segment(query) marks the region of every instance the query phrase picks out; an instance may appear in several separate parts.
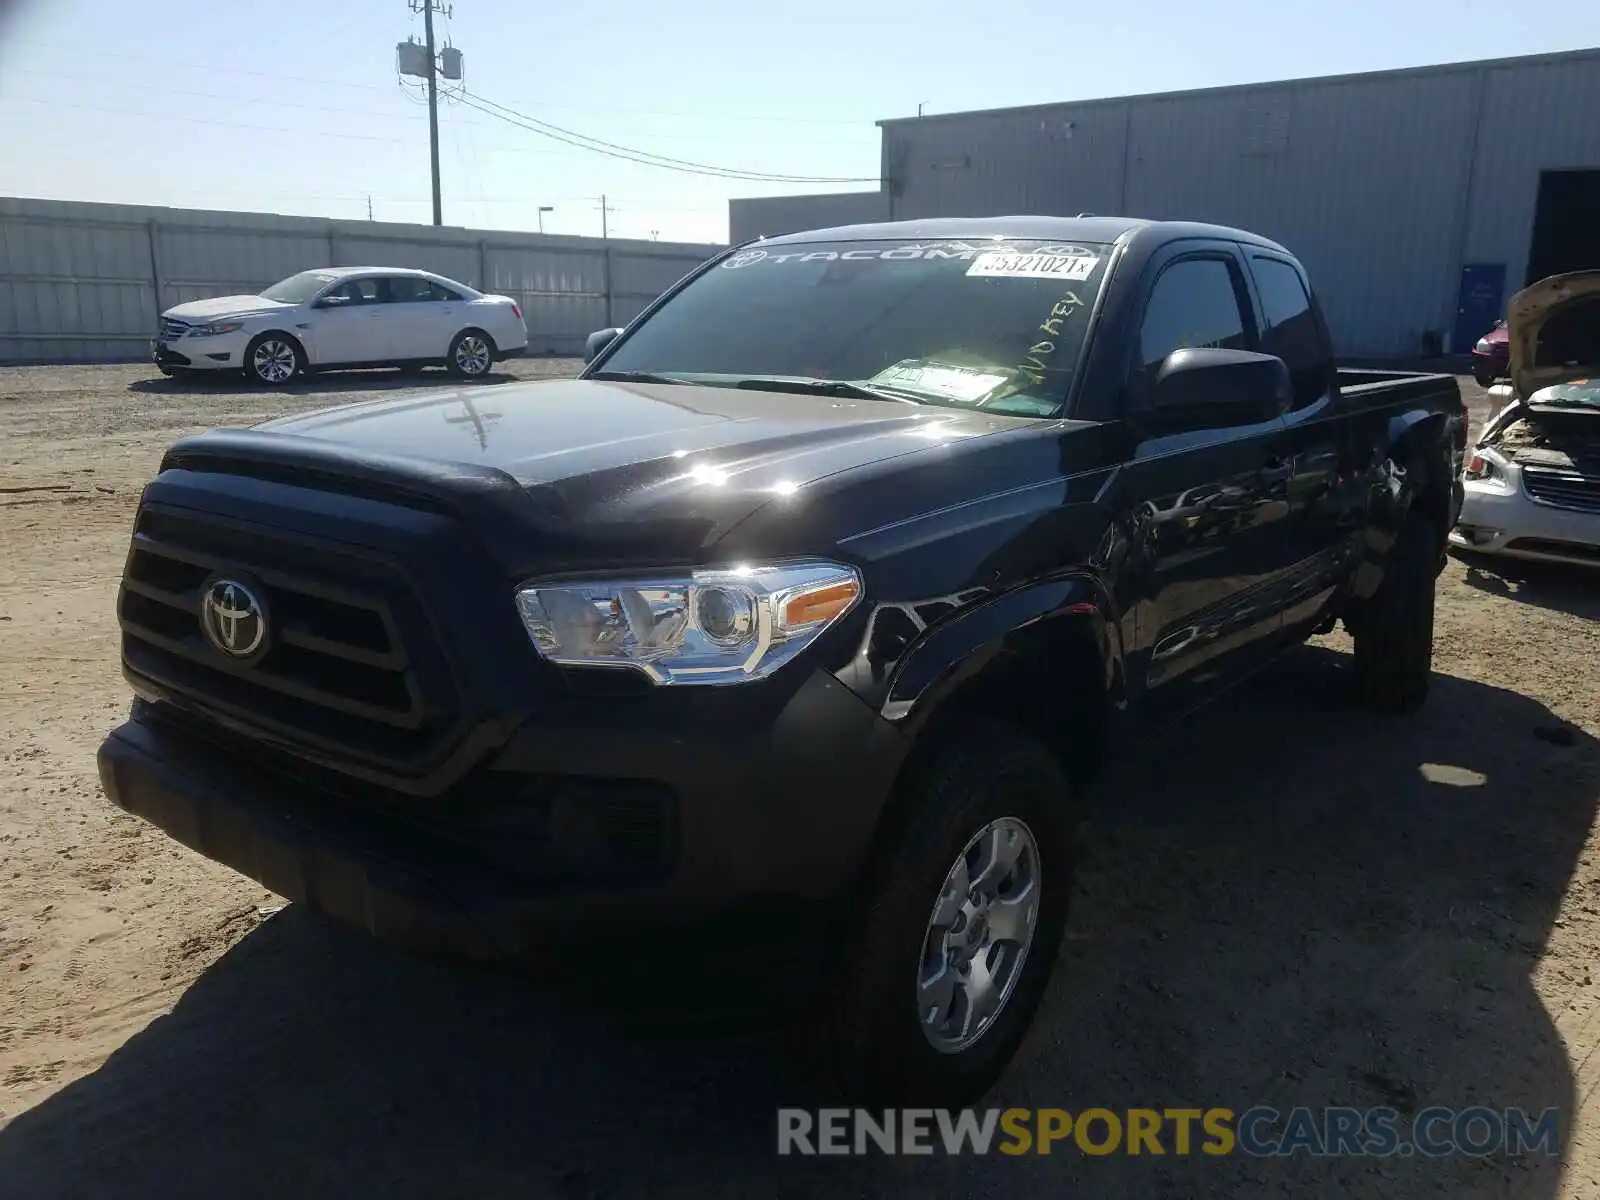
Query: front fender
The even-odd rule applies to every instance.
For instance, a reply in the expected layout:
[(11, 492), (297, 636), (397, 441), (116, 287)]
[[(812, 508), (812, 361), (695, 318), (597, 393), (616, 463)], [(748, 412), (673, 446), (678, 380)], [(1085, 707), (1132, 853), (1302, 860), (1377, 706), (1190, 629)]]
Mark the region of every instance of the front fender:
[(1363, 555), (1351, 584), (1351, 596), (1358, 602), (1369, 599), (1381, 584), (1388, 555), (1410, 511), (1421, 497), (1435, 497), (1441, 511), (1429, 514), (1447, 528), (1459, 508), (1459, 481), (1455, 477), (1451, 416), (1442, 412), (1414, 409), (1390, 417), (1385, 430), (1385, 445), (1373, 468), (1368, 491), (1368, 523)]
[(1412, 502), (1432, 485), (1447, 483), (1452, 459), (1450, 436), (1450, 417), (1444, 413), (1422, 410), (1411, 410), (1391, 417), (1386, 432), (1387, 451), (1383, 465), (1385, 478), (1380, 489), (1387, 503), (1382, 514), (1390, 519), (1391, 529), (1396, 529)]
[(1004, 656), (1043, 667), (1066, 638), (1089, 639), (1108, 694), (1119, 707), (1122, 700), (1123, 646), (1119, 620), (1106, 586), (1092, 574), (1073, 574), (1021, 586), (991, 598), (978, 600), (929, 626), (914, 611), (927, 605), (882, 605), (873, 612), (857, 659), (838, 676), (885, 719), (913, 733), (923, 725), (945, 698)]

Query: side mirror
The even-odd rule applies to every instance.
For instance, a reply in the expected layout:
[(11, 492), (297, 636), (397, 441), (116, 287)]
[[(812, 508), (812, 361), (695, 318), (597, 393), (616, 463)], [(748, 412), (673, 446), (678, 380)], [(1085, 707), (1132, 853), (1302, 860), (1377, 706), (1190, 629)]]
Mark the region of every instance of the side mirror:
[(344, 306), (347, 302), (347, 297), (343, 296), (323, 296), (313, 302), (312, 307), (317, 309), (334, 308)]
[(585, 364), (592, 362), (623, 332), (620, 328), (608, 328), (591, 333), (587, 338), (585, 350)]
[(1152, 415), (1164, 433), (1241, 425), (1271, 420), (1287, 411), (1292, 404), (1292, 382), (1286, 363), (1278, 357), (1246, 351), (1203, 348), (1176, 350), (1162, 362), (1152, 392)]

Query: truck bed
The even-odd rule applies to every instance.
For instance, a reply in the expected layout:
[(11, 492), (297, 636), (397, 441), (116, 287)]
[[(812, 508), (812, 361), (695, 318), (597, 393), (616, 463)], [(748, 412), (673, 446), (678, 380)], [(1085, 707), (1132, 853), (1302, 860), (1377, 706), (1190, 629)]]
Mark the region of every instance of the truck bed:
[(1443, 387), (1455, 391), (1460, 391), (1454, 376), (1445, 373), (1371, 369), (1342, 367), (1337, 369), (1338, 383), (1343, 394), (1367, 395), (1379, 391), (1421, 395), (1432, 393)]

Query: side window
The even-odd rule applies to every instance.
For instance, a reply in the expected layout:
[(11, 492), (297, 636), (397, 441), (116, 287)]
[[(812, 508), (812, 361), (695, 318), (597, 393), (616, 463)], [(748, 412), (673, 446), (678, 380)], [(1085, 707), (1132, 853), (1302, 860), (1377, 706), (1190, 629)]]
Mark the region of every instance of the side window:
[(347, 280), (326, 294), (325, 298), (345, 307), (364, 304), (372, 304), (380, 302), (379, 282), (375, 277)]
[(397, 276), (388, 279), (388, 302), (393, 303), (410, 303), (431, 302), (457, 298), (452, 293), (427, 279), (414, 276)]
[(1299, 410), (1327, 394), (1331, 366), (1306, 286), (1299, 272), (1291, 263), (1275, 258), (1253, 257), (1251, 264), (1267, 327), (1263, 333), (1262, 351), (1282, 358), (1288, 366), (1294, 389), (1294, 408)]
[(1239, 302), (1234, 273), (1228, 260), (1217, 257), (1199, 257), (1179, 260), (1165, 268), (1157, 278), (1147, 302), (1139, 335), (1138, 373), (1151, 382), (1164, 359), (1175, 350), (1206, 347), (1230, 349), (1250, 349), (1244, 317)]

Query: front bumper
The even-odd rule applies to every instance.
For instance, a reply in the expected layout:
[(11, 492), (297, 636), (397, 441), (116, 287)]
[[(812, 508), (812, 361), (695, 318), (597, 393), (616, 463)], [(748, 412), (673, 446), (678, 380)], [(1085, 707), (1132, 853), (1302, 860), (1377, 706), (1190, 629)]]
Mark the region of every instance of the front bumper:
[(241, 370), (249, 337), (241, 332), (212, 337), (199, 338), (185, 337), (167, 341), (158, 338), (152, 342), (152, 361), (159, 367), (166, 369), (197, 370)]
[[(603, 730), (523, 728), (455, 794), (427, 801), (332, 783), (328, 774), (296, 776), (265, 756), (259, 762), (175, 724), (162, 705), (143, 705), (102, 743), (98, 756), (102, 782), (109, 799), (192, 848), (296, 902), (414, 950), (511, 959), (535, 949), (694, 921), (805, 910), (840, 898), (866, 855), (879, 814), (907, 751), (904, 737), (830, 676), (818, 672), (800, 686), (766, 730), (739, 730), (736, 740), (712, 732), (641, 730), (631, 742)], [(660, 854), (623, 862), (607, 850), (607, 797), (642, 789), (662, 798)], [(571, 795), (571, 784), (596, 802), (547, 802), (552, 789)]]
[(1474, 349), (1471, 353), (1471, 362), (1474, 374), (1500, 379), (1509, 375), (1509, 352), (1503, 351), (1486, 354)]
[(1450, 546), (1464, 551), (1529, 560), (1600, 566), (1600, 515), (1534, 501), (1522, 487), (1520, 468), (1513, 465), (1507, 470), (1505, 480), (1467, 480), (1460, 516), (1449, 536)]

